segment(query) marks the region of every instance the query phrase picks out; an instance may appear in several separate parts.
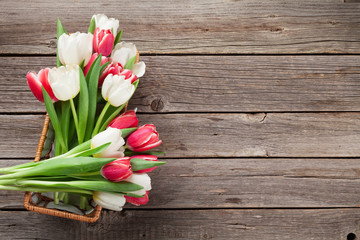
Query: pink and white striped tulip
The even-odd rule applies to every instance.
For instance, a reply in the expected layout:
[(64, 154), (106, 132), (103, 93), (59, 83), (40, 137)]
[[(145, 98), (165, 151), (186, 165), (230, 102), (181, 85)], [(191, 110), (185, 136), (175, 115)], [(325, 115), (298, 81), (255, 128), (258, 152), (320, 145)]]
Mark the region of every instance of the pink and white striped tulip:
[(156, 127), (152, 124), (147, 124), (141, 127), (140, 127), (128, 137), (127, 143), (127, 147), (131, 150), (137, 152), (141, 152), (146, 151), (155, 147), (159, 146), (162, 142), (163, 141), (159, 140), (159, 135), (157, 131), (156, 132)]
[(135, 90), (135, 86), (131, 84), (131, 82), (130, 81), (126, 81), (124, 76), (109, 74), (105, 79), (103, 84), (102, 87), (102, 95), (105, 100), (109, 102), (112, 106), (117, 107), (127, 102), (131, 97)]
[(60, 62), (64, 65), (80, 65), (84, 60), (84, 66), (87, 65), (91, 57), (93, 48), (92, 44), (93, 40), (93, 35), (90, 33), (83, 33), (77, 32), (70, 35), (65, 33), (60, 36), (58, 42), (58, 54)]
[[(124, 67), (128, 61), (132, 58), (136, 56), (137, 52), (137, 50), (136, 46), (132, 43), (129, 43), (121, 42), (117, 44), (116, 44), (112, 52), (111, 57), (112, 61), (115, 63), (119, 63)], [(134, 64), (132, 69), (129, 69), (139, 78), (143, 76), (145, 72), (146, 66), (144, 62), (140, 62)]]
[(34, 95), (39, 101), (44, 102), (43, 92), (42, 91), (42, 86), (46, 90), (53, 102), (55, 102), (59, 100), (56, 98), (50, 85), (48, 79), (49, 68), (45, 68), (45, 69), (40, 70), (38, 74), (34, 73), (36, 72), (31, 72), (27, 73), (26, 78), (27, 76), (27, 82), (29, 87)]
[(105, 79), (109, 74), (116, 75), (120, 75), (120, 71), (121, 72), (123, 71), (123, 67), (119, 63), (115, 63), (111, 62), (111, 63), (107, 65), (107, 66), (104, 70), (100, 75), (99, 80), (99, 86), (103, 86), (102, 85)]
[(151, 189), (151, 180), (148, 174), (144, 173), (140, 174), (136, 173), (134, 173), (124, 181), (129, 182), (142, 186), (143, 188), (143, 189), (136, 191), (128, 192), (138, 195), (145, 195), (146, 193), (146, 191), (150, 191)]
[[(151, 155), (135, 155), (130, 158), (130, 160), (135, 158), (139, 158), (147, 161), (154, 161), (158, 162), (158, 160), (157, 156)], [(133, 171), (136, 173), (147, 173), (152, 171), (156, 168), (158, 167), (156, 166), (151, 168), (139, 170), (137, 171)]]
[(126, 202), (126, 200), (123, 194), (113, 193), (106, 192), (102, 192), (94, 191), (93, 195), (93, 199), (96, 203), (104, 208), (111, 210), (117, 211), (121, 211)]
[(122, 158), (118, 158), (118, 159), (103, 166), (101, 170), (101, 175), (106, 179), (112, 182), (118, 182), (126, 179), (130, 177), (133, 173), (130, 162), (130, 158), (128, 157), (124, 157)]
[(133, 83), (137, 80), (137, 76), (130, 70), (129, 69), (125, 69), (119, 74), (122, 75), (125, 77), (125, 80), (129, 80), (132, 84)]
[(100, 146), (107, 143), (111, 142), (111, 143), (105, 150), (98, 154), (94, 155), (94, 157), (105, 158), (119, 158), (124, 157), (124, 150), (123, 146), (125, 142), (123, 138), (122, 139), (122, 134), (120, 129), (108, 127), (105, 131), (99, 133), (92, 138), (91, 143), (91, 147), (92, 149)]
[(129, 128), (133, 128), (138, 126), (138, 119), (134, 110), (130, 110), (126, 112), (117, 117), (110, 122), (108, 126), (109, 127), (120, 129)]
[(127, 202), (128, 202), (136, 206), (144, 205), (148, 203), (149, 199), (149, 191), (146, 191), (145, 195), (143, 195), (145, 196), (140, 198), (136, 197), (124, 196)]
[(112, 51), (115, 38), (111, 31), (109, 29), (105, 30), (105, 29), (100, 30), (100, 29), (101, 28), (97, 27), (94, 32), (93, 41), (93, 48), (96, 53), (100, 53), (104, 56), (106, 56), (110, 55)]

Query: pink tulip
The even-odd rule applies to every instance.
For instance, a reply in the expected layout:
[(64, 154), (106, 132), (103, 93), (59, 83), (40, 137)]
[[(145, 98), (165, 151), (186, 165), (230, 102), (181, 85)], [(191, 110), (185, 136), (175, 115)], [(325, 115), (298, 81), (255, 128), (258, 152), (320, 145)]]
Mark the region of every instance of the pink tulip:
[(116, 75), (120, 75), (120, 72), (123, 71), (123, 68), (121, 64), (119, 63), (115, 63), (111, 62), (105, 69), (101, 74), (99, 80), (99, 86), (102, 86), (103, 83), (105, 78), (110, 74)]
[(134, 83), (137, 79), (137, 76), (130, 70), (129, 69), (125, 69), (119, 74), (125, 76), (125, 80), (129, 80), (132, 82), (130, 83)]
[[(95, 60), (98, 56), (99, 55), (98, 53), (94, 53), (91, 57), (88, 64), (85, 66), (84, 71), (84, 75), (86, 76), (91, 66)], [(101, 64), (102, 65), (110, 60), (107, 57), (103, 56), (102, 55)]]
[(148, 203), (149, 199), (148, 194), (149, 196), (149, 191), (146, 191), (146, 195), (145, 193), (144, 197), (138, 198), (136, 197), (124, 196), (127, 202), (128, 202), (136, 206), (143, 205), (144, 205)]
[(118, 159), (103, 166), (101, 170), (101, 175), (106, 179), (112, 182), (118, 182), (124, 180), (128, 178), (132, 175), (133, 172), (131, 168), (130, 159), (129, 157), (121, 157), (123, 158), (118, 158)]
[(127, 141), (127, 147), (131, 150), (137, 152), (147, 151), (147, 150), (151, 149), (160, 145), (162, 141), (160, 140), (159, 139), (159, 135), (156, 130), (155, 126), (152, 124), (146, 124), (138, 129), (130, 135)]
[(99, 27), (97, 27), (94, 32), (93, 39), (93, 48), (95, 52), (100, 53), (104, 56), (106, 56), (110, 55), (113, 49), (113, 46), (115, 38), (110, 29), (102, 29), (101, 31)]
[(46, 90), (50, 97), (53, 101), (54, 102), (58, 101), (58, 100), (55, 96), (50, 85), (48, 81), (48, 74), (50, 69), (49, 68), (45, 68), (45, 69), (40, 70), (38, 74), (34, 72), (28, 72), (26, 76), (28, 85), (33, 93), (34, 95), (39, 101), (44, 102), (44, 99), (42, 91), (42, 86)]
[[(131, 159), (136, 158), (138, 158), (149, 161), (158, 161), (158, 158), (156, 156), (152, 155), (135, 155), (137, 156), (132, 156)], [(136, 171), (133, 172), (137, 173), (145, 173), (153, 171), (156, 167), (151, 167), (153, 168), (144, 169)]]
[(136, 114), (134, 110), (130, 110), (125, 113), (124, 113), (112, 120), (108, 126), (109, 127), (120, 129), (137, 127), (138, 125), (138, 120), (136, 116)]

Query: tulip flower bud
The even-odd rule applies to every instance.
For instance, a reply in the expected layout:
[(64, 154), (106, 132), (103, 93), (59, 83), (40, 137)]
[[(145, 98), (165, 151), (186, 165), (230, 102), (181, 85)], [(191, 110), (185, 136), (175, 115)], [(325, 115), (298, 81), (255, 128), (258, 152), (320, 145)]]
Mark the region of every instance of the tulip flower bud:
[(141, 127), (140, 127), (128, 137), (127, 144), (128, 148), (133, 151), (138, 152), (146, 151), (160, 145), (162, 141), (160, 140), (159, 139), (159, 135), (154, 125), (152, 124), (147, 124)]
[[(112, 52), (111, 57), (114, 63), (119, 63), (124, 67), (128, 61), (132, 58), (136, 56), (137, 52), (137, 50), (136, 46), (132, 43), (129, 43), (121, 42), (117, 44), (116, 44)], [(140, 62), (134, 64), (132, 69), (129, 69), (139, 78), (143, 76), (145, 72), (146, 66), (144, 62)]]
[(99, 86), (102, 86), (103, 83), (105, 78), (110, 74), (115, 75), (120, 75), (120, 71), (121, 72), (123, 71), (123, 67), (119, 63), (115, 63), (111, 62), (113, 63), (108, 64), (106, 68), (104, 70), (100, 75), (99, 80)]
[(130, 110), (125, 113), (124, 113), (112, 120), (108, 126), (109, 127), (120, 129), (128, 128), (132, 128), (137, 127), (138, 123), (138, 118), (137, 120), (136, 114), (134, 110)]
[(133, 172), (131, 168), (130, 159), (129, 157), (124, 157), (122, 158), (118, 158), (118, 159), (103, 166), (101, 170), (101, 175), (106, 179), (112, 182), (118, 182), (126, 179), (131, 176)]
[(91, 58), (93, 47), (92, 48), (93, 35), (90, 33), (83, 33), (77, 32), (70, 35), (64, 33), (59, 37), (58, 44), (58, 51), (59, 59), (63, 65), (80, 65), (84, 60), (84, 66), (86, 66)]
[(66, 101), (75, 97), (79, 93), (80, 89), (80, 85), (79, 66), (77, 65), (65, 65), (67, 66), (62, 66), (58, 68), (53, 68), (49, 70), (48, 76), (48, 80), (56, 98), (62, 101)]
[(106, 29), (111, 30), (114, 35), (116, 35), (118, 27), (119, 27), (119, 20), (112, 18), (108, 18), (106, 15), (102, 14), (95, 14), (97, 15), (93, 15), (92, 20), (94, 17), (95, 21), (96, 28), (100, 28), (101, 31), (103, 29), (108, 30)]
[(129, 192), (130, 193), (136, 194), (139, 195), (145, 195), (147, 190), (148, 191), (151, 190), (151, 180), (149, 176), (145, 173), (140, 174), (134, 173), (129, 177), (125, 181), (133, 183), (139, 185), (143, 187), (143, 189), (137, 191)]
[(135, 87), (132, 85), (130, 81), (126, 81), (124, 76), (109, 74), (105, 79), (102, 88), (102, 95), (105, 100), (109, 102), (112, 106), (117, 107), (127, 102), (135, 91)]
[(127, 196), (124, 196), (127, 202), (128, 202), (136, 206), (144, 205), (148, 203), (149, 199), (148, 194), (149, 196), (149, 191), (146, 191), (145, 196), (140, 198)]
[(123, 194), (113, 193), (105, 192), (101, 192), (95, 191), (93, 194), (93, 199), (96, 203), (104, 208), (111, 210), (117, 211), (121, 211), (126, 202), (126, 200)]
[(124, 157), (124, 150), (123, 146), (125, 142), (121, 135), (121, 130), (119, 129), (109, 127), (104, 131), (99, 133), (92, 138), (91, 143), (91, 147), (92, 149), (100, 146), (109, 142), (111, 142), (111, 143), (105, 150), (93, 156), (103, 158), (117, 158)]
[(134, 74), (133, 73), (131, 70), (126, 69), (124, 70), (119, 74), (125, 76), (125, 80), (129, 80), (132, 84), (133, 83), (137, 80), (137, 76)]
[(40, 70), (38, 74), (31, 72), (27, 73), (26, 78), (27, 76), (27, 83), (34, 95), (39, 101), (44, 102), (44, 99), (42, 91), (42, 86), (46, 90), (50, 97), (54, 102), (58, 101), (58, 100), (55, 96), (51, 87), (48, 81), (48, 74), (50, 69), (49, 68), (45, 68), (45, 69)]
[[(147, 161), (154, 161), (158, 162), (158, 160), (157, 156), (151, 155), (135, 155), (137, 156), (132, 156), (130, 159), (130, 160), (135, 158), (139, 158)], [(147, 168), (149, 169), (144, 169), (136, 171), (133, 172), (138, 173), (145, 173), (153, 171), (153, 170), (158, 167), (156, 166), (157, 167)]]
[[(94, 53), (91, 57), (87, 65), (85, 66), (84, 71), (84, 75), (86, 76), (88, 72), (89, 71), (91, 66), (95, 60), (98, 56), (99, 55), (98, 53)], [(101, 64), (102, 65), (110, 60), (107, 57), (103, 56), (102, 55)]]
[(100, 53), (104, 56), (106, 56), (110, 55), (112, 51), (115, 38), (111, 31), (109, 29), (105, 30), (105, 29), (100, 30), (100, 29), (98, 26), (95, 30), (93, 38), (93, 48), (95, 52)]

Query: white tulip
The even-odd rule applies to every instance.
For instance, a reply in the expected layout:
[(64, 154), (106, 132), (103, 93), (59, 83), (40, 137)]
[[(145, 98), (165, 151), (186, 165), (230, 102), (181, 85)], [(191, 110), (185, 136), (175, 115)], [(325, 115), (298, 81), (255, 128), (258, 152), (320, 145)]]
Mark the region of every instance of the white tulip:
[(117, 30), (119, 26), (119, 21), (118, 19), (110, 18), (103, 14), (95, 14), (97, 15), (93, 15), (92, 20), (94, 17), (95, 21), (95, 25), (100, 28), (100, 30), (104, 29), (106, 30), (108, 29), (113, 31), (111, 32), (115, 35), (117, 34)]
[[(136, 46), (132, 43), (121, 42), (117, 44), (116, 45), (112, 51), (111, 58), (114, 63), (120, 63), (124, 68), (126, 64), (126, 63), (137, 54), (137, 50)], [(146, 66), (144, 62), (138, 62), (140, 63), (135, 63), (132, 69), (131, 69), (134, 74), (139, 78), (143, 76), (144, 75)]]
[(80, 89), (80, 85), (79, 66), (77, 65), (65, 65), (67, 66), (62, 66), (58, 68), (53, 68), (49, 70), (48, 76), (48, 80), (52, 90), (56, 98), (62, 101), (66, 101), (75, 97), (79, 93)]
[(126, 200), (123, 194), (113, 193), (105, 192), (101, 192), (95, 191), (93, 194), (93, 198), (95, 202), (104, 208), (111, 210), (117, 211), (121, 211), (126, 202)]
[(83, 33), (77, 32), (70, 35), (64, 33), (60, 37), (58, 41), (58, 55), (60, 60), (63, 65), (69, 65), (73, 64), (76, 65), (80, 65), (84, 59), (84, 66), (86, 66), (90, 59), (92, 54), (93, 47), (92, 42), (93, 44), (93, 35), (90, 33)]
[(116, 107), (118, 107), (123, 104), (127, 102), (131, 97), (135, 90), (134, 84), (133, 86), (130, 81), (125, 80), (125, 76), (109, 74), (105, 79), (102, 86), (102, 97), (112, 105)]
[(120, 129), (108, 127), (105, 131), (99, 133), (92, 138), (91, 143), (91, 147), (92, 149), (100, 146), (107, 143), (111, 142), (111, 143), (105, 150), (93, 156), (103, 158), (117, 158), (124, 157), (124, 150), (123, 146), (125, 143), (124, 139), (122, 137), (122, 133)]
[(151, 178), (145, 173), (134, 173), (124, 181), (129, 182), (142, 186), (143, 188), (143, 189), (136, 191), (128, 192), (131, 193), (139, 195), (143, 195), (147, 192), (145, 191), (149, 191), (152, 189), (151, 186)]

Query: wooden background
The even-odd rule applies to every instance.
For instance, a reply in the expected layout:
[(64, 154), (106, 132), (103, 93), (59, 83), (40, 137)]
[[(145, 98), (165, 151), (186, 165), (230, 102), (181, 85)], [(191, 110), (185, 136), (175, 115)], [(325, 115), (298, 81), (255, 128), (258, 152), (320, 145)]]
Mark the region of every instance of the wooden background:
[(99, 223), (87, 224), (25, 211), (22, 205), (23, 193), (0, 191), (0, 239), (266, 239), (353, 239), (360, 236), (360, 3), (356, 0), (257, 0), (99, 1), (23, 1), (0, 0), (0, 149), (1, 167), (31, 161), (34, 156), (46, 109), (32, 95), (26, 83), (26, 72), (48, 66), (56, 66), (56, 17), (60, 17), (68, 32), (86, 31), (91, 17), (96, 12), (120, 19), (120, 28), (124, 30), (123, 40), (135, 42), (148, 67), (130, 107), (138, 107), (141, 123), (155, 123), (164, 142), (161, 148), (168, 153), (163, 157), (169, 163), (150, 174), (153, 178), (153, 188), (148, 206), (136, 207), (129, 206), (122, 212), (104, 211)]

